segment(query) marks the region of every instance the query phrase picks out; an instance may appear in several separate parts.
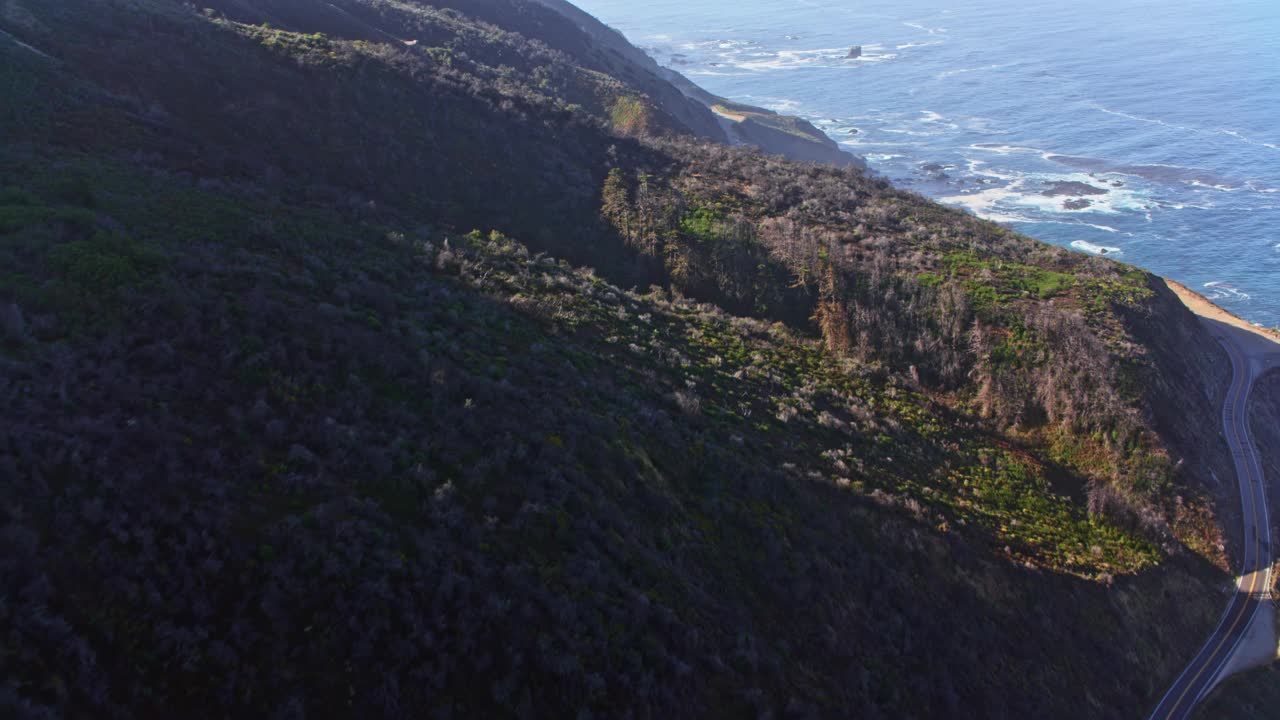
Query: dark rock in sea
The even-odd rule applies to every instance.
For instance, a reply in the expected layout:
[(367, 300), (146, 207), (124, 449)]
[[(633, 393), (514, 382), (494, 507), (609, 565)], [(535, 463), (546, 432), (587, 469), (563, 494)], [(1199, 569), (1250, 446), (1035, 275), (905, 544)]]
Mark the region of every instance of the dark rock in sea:
[(945, 169), (947, 166), (935, 163), (931, 163), (922, 166), (921, 169), (925, 172), (939, 172)]
[(1084, 198), (1075, 198), (1067, 200), (1063, 203), (1063, 208), (1069, 210), (1079, 210), (1087, 208), (1092, 205), (1092, 201)]
[(862, 57), (862, 46), (858, 45), (852, 47), (845, 59), (856, 59)]
[(1051, 197), (1062, 196), (1076, 196), (1103, 195), (1107, 194), (1109, 190), (1078, 181), (1057, 181), (1049, 183), (1050, 187), (1042, 191), (1042, 195)]
[(1121, 181), (1112, 181), (1110, 186), (1117, 188), (1121, 188), (1125, 186), (1125, 183)]

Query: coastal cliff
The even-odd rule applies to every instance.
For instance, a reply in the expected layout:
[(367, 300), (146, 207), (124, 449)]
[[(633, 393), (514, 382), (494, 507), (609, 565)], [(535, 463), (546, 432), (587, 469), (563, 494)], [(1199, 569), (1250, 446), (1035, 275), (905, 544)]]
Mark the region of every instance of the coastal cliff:
[(731, 144), (757, 147), (766, 153), (782, 155), (792, 160), (866, 169), (865, 161), (849, 152), (840, 149), (839, 145), (806, 120), (723, 98), (708, 92), (672, 70), (664, 69), (664, 73), (673, 84), (683, 92), (711, 109), (719, 119)]
[(555, 10), (571, 20), (599, 46), (634, 66), (663, 79), (692, 101), (713, 112), (719, 117), (725, 138), (734, 144), (755, 146), (766, 153), (781, 155), (793, 160), (824, 163), (842, 166), (866, 167), (861, 158), (839, 148), (838, 144), (804, 119), (777, 113), (766, 109), (732, 101), (713, 95), (674, 70), (660, 66), (642, 50), (634, 46), (621, 34), (565, 0), (537, 0), (542, 4)]
[(0, 216), (1, 588), (0, 714), (19, 717), (863, 717), (1112, 718), (1139, 714), (1213, 626), (1228, 573), (1213, 486), (1231, 460), (1215, 429), (1229, 370), (1204, 330), (1157, 277), (1131, 266), (1046, 245), (902, 190), (846, 161), (801, 162), (726, 143), (729, 129), (831, 150), (808, 124), (715, 98), (697, 102), (625, 49), (599, 41), (560, 11), (520, 0), (0, 1)]

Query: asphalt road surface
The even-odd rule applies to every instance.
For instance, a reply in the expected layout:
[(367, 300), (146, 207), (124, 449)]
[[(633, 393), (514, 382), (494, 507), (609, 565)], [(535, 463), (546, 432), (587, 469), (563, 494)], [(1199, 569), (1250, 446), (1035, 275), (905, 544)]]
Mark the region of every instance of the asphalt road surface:
[(1271, 548), (1263, 473), (1248, 430), (1248, 397), (1260, 368), (1236, 340), (1235, 333), (1224, 327), (1214, 329), (1214, 333), (1227, 351), (1233, 367), (1233, 379), (1223, 408), (1223, 430), (1234, 460), (1240, 490), (1244, 524), (1242, 573), (1233, 596), (1220, 623), (1203, 647), (1177, 679), (1151, 715), (1151, 720), (1179, 720), (1189, 717), (1193, 708), (1213, 687), (1229, 661), (1266, 597), (1270, 583)]

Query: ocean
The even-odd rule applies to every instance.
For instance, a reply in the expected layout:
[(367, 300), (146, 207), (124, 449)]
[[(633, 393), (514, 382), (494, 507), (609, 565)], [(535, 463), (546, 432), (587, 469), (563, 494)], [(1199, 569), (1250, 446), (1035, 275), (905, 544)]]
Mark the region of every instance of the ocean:
[[(656, 58), (718, 95), (807, 118), (896, 184), (1055, 244), (1116, 258), (1183, 282), (1253, 323), (1280, 327), (1280, 1), (1273, 0), (1074, 0), (995, 0), (946, 4), (916, 0), (835, 1), (831, 0), (578, 0), (579, 6), (621, 31)], [(846, 59), (854, 45), (862, 46), (861, 58)]]

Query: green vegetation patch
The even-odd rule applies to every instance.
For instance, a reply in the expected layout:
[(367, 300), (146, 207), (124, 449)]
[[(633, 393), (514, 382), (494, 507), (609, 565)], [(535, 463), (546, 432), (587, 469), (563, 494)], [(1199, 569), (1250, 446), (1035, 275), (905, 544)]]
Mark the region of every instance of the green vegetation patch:
[(650, 112), (644, 100), (630, 95), (622, 95), (615, 100), (610, 109), (610, 119), (615, 130), (627, 134), (641, 134), (647, 129), (649, 122), (649, 116)]
[(162, 262), (161, 257), (137, 242), (117, 234), (106, 232), (98, 232), (88, 239), (69, 242), (53, 248), (49, 254), (49, 263), (69, 283), (78, 290), (91, 295), (110, 295), (126, 287), (136, 285), (150, 272), (154, 272)]
[(941, 264), (951, 276), (961, 278), (976, 310), (989, 316), (999, 314), (1003, 304), (1027, 298), (1046, 300), (1066, 293), (1076, 287), (1077, 279), (1073, 274), (1055, 271), (1041, 267), (1012, 262), (993, 256), (981, 255), (971, 250), (954, 250), (941, 257)]

